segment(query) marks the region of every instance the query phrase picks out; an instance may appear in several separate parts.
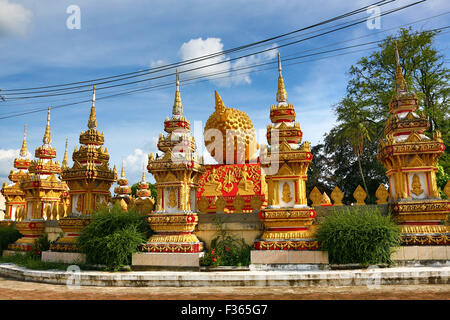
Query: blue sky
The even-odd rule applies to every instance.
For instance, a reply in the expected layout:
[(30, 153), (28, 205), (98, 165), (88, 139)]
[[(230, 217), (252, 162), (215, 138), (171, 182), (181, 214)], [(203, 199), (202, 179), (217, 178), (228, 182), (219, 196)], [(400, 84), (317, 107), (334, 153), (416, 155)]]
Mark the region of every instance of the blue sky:
[[(373, 1), (264, 1), (260, 0), (232, 1), (182, 1), (54, 0), (38, 1), (0, 0), (0, 89), (32, 87), (79, 81), (143, 69), (237, 46), (294, 30), (372, 3)], [(132, 184), (140, 179), (143, 161), (148, 153), (156, 151), (156, 140), (163, 127), (164, 118), (170, 115), (174, 97), (175, 83), (172, 87), (96, 101), (98, 129), (105, 133), (105, 144), (111, 155), (111, 166), (116, 164), (119, 171), (123, 156), (125, 160), (127, 176)], [(372, 49), (346, 55), (282, 67), (290, 104), (294, 103), (304, 139), (316, 145), (335, 123), (332, 107), (344, 96), (349, 67)], [(214, 90), (219, 91), (226, 106), (241, 109), (249, 114), (256, 129), (264, 131), (269, 121), (269, 108), (275, 101), (277, 70), (273, 69), (226, 79), (197, 82), (180, 86), (185, 116), (191, 120), (192, 127), (201, 134), (203, 125), (214, 109)], [(280, 49), (281, 57), (332, 43), (362, 36), (370, 36), (351, 43), (337, 45), (332, 48), (380, 39), (395, 32), (390, 28), (450, 11), (450, 4), (445, 0), (430, 0), (414, 7), (381, 18), (381, 30), (371, 30), (364, 24), (325, 36)], [(5, 180), (21, 145), (24, 123), (28, 125), (28, 148), (34, 155), (34, 149), (42, 143), (46, 118), (45, 111), (6, 119), (0, 119), (0, 181)], [(80, 131), (87, 128), (90, 102), (53, 110), (51, 116), (53, 145), (57, 148), (58, 160), (62, 160), (66, 136), (69, 139), (69, 159), (78, 141)], [(73, 97), (67, 96), (36, 100), (22, 100), (0, 104), (0, 116), (13, 112), (45, 107), (90, 98), (90, 92)], [(275, 58), (276, 51), (237, 62), (225, 63), (212, 71), (228, 69), (231, 74), (234, 68)], [(79, 5), (81, 12), (81, 29), (70, 30), (66, 27), (67, 9), (71, 5)], [(413, 24), (414, 29), (429, 29), (448, 25), (448, 14), (440, 17)], [(436, 38), (436, 46), (448, 59), (450, 34), (444, 34)], [(412, 0), (398, 0), (392, 4), (382, 7), (382, 11), (413, 2)], [(97, 98), (108, 93), (98, 90)], [(180, 78), (191, 76), (184, 72)]]

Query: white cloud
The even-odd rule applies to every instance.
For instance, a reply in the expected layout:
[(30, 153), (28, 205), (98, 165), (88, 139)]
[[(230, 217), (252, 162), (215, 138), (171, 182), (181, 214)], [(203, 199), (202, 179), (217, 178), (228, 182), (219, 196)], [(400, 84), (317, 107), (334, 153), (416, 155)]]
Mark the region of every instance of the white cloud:
[(10, 3), (9, 0), (0, 0), (0, 36), (5, 35), (24, 35), (31, 20), (32, 16), (32, 12), (27, 9), (20, 4)]
[[(8, 176), (11, 170), (15, 170), (13, 166), (15, 158), (19, 157), (20, 149), (0, 149), (0, 182), (6, 181), (8, 184), (11, 183), (8, 179)], [(32, 160), (32, 155), (28, 152), (27, 157)]]
[(148, 159), (148, 154), (141, 149), (140, 148), (136, 148), (132, 154), (127, 155), (124, 159), (125, 170), (126, 174), (128, 172), (133, 173), (142, 172), (142, 167), (147, 165)]
[[(241, 58), (232, 62), (228, 61), (229, 57), (225, 54), (221, 54), (224, 46), (220, 38), (208, 38), (204, 40), (201, 38), (196, 39), (192, 39), (182, 44), (179, 51), (181, 57), (183, 61), (200, 57), (212, 54), (219, 54), (211, 58), (181, 67), (180, 71), (199, 68), (208, 65), (210, 66), (188, 72), (185, 77), (189, 78), (204, 77), (212, 80), (217, 84), (221, 86), (229, 86), (231, 83), (236, 85), (245, 83), (250, 85), (251, 81), (250, 74), (251, 68), (240, 70), (242, 68), (248, 67), (254, 64), (257, 64), (263, 61), (272, 59), (276, 56), (277, 50), (272, 50), (259, 54)], [(216, 76), (211, 75), (215, 73), (221, 73)], [(272, 44), (272, 48), (276, 46), (276, 44)], [(218, 77), (221, 79), (214, 79)]]
[[(182, 60), (188, 60), (215, 53), (223, 52), (223, 45), (220, 38), (208, 38), (204, 40), (201, 38), (196, 39), (192, 39), (187, 42), (183, 43), (179, 51)], [(219, 72), (223, 72), (220, 76), (225, 76), (229, 75), (231, 65), (225, 55), (221, 54), (203, 61), (196, 62), (180, 68), (180, 72), (187, 69), (193, 69), (216, 63), (221, 63), (215, 65), (196, 70), (191, 71), (185, 76), (189, 78), (202, 77), (206, 77), (212, 79), (212, 77), (207, 75)], [(220, 80), (216, 80), (219, 84), (226, 85), (226, 82)]]
[(163, 65), (167, 64), (166, 61), (162, 59), (157, 59), (159, 60), (152, 60), (151, 63), (151, 68), (154, 68), (159, 67)]
[[(244, 83), (251, 84), (250, 73), (252, 69), (247, 67), (267, 61), (274, 59), (277, 56), (278, 50), (275, 49), (273, 50), (266, 51), (259, 54), (253, 55), (239, 59), (234, 62), (232, 66), (233, 72), (233, 80), (232, 78), (233, 83), (238, 84)], [(278, 45), (275, 43), (269, 48), (274, 48)], [(246, 68), (242, 70), (238, 70), (242, 68)]]

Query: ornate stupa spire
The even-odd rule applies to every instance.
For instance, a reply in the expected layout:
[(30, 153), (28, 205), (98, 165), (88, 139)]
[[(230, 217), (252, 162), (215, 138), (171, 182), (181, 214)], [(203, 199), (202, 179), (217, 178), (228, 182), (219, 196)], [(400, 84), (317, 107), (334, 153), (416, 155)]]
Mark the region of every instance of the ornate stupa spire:
[(28, 153), (27, 147), (26, 136), (27, 125), (25, 123), (24, 130), (24, 136), (21, 149), (20, 150), (20, 157), (26, 157)]
[[(103, 147), (104, 143), (104, 134), (97, 131), (97, 124), (95, 104), (95, 86), (93, 86), (92, 101), (88, 122), (88, 130), (82, 131), (79, 136), (79, 147), (75, 146), (72, 156), (73, 163), (72, 167), (68, 167), (68, 163), (65, 153), (63, 164), (64, 169), (61, 175), (62, 179), (67, 183), (70, 200), (64, 218), (59, 220), (58, 224), (64, 233), (64, 236), (50, 246), (51, 251), (62, 251), (75, 252), (79, 250), (76, 239), (85, 225), (90, 221), (90, 216), (97, 211), (100, 206), (108, 206), (111, 196), (110, 190), (111, 186), (117, 178), (117, 173), (109, 168), (109, 155), (106, 148)], [(66, 142), (66, 154), (67, 152), (67, 140)]]
[[(9, 249), (16, 250), (23, 250), (28, 251), (38, 237), (44, 233), (45, 227), (44, 220), (57, 220), (59, 212), (58, 209), (62, 202), (62, 195), (67, 189), (67, 185), (58, 178), (61, 173), (61, 168), (58, 161), (54, 162), (53, 160), (56, 156), (56, 148), (51, 148), (50, 119), (50, 108), (48, 108), (47, 121), (43, 141), (43, 145), (36, 148), (35, 153), (36, 159), (32, 160), (28, 168), (30, 174), (20, 180), (20, 188), (24, 192), (26, 215), (24, 211), (22, 221), (16, 225), (18, 230), (24, 236), (13, 244), (9, 245)], [(29, 221), (33, 221), (32, 225)]]
[(141, 247), (140, 251), (157, 252), (177, 252), (192, 253), (202, 251), (199, 241), (193, 233), (198, 220), (195, 211), (195, 203), (198, 175), (202, 168), (192, 155), (195, 151), (195, 141), (190, 131), (190, 122), (182, 115), (181, 100), (179, 96), (179, 77), (177, 71), (177, 85), (174, 105), (172, 110), (172, 117), (164, 119), (164, 130), (167, 134), (160, 134), (158, 140), (157, 147), (164, 155), (154, 158), (153, 154), (149, 154), (147, 170), (155, 177), (155, 187), (157, 191), (157, 204), (156, 212), (152, 213), (154, 201), (146, 198), (150, 197), (151, 193), (146, 183), (140, 183), (135, 204), (138, 211), (148, 216), (147, 220), (155, 234)]
[(0, 225), (4, 224), (8, 224), (13, 221), (18, 221), (23, 219), (23, 213), (25, 213), (25, 209), (26, 203), (24, 191), (20, 187), (20, 181), (23, 179), (27, 179), (29, 174), (28, 169), (30, 165), (30, 160), (27, 156), (28, 154), (26, 140), (26, 125), (25, 123), (23, 143), (20, 151), (19, 157), (14, 160), (14, 168), (18, 170), (11, 170), (8, 178), (13, 183), (7, 185), (5, 181), (0, 191), (5, 198), (5, 213), (4, 220), (0, 220)]
[[(124, 160), (122, 157), (122, 165), (120, 178), (117, 180), (118, 186), (114, 188), (114, 192), (116, 193), (114, 200), (116, 200), (120, 201), (125, 200), (125, 204), (128, 205), (130, 201), (131, 189), (128, 185), (128, 180), (125, 175), (125, 171)], [(122, 208), (124, 205), (122, 202), (121, 204)], [(126, 209), (126, 207), (123, 208)]]
[(62, 168), (67, 168), (68, 166), (68, 138), (66, 138), (65, 149), (65, 151), (62, 163)]
[(180, 92), (179, 87), (179, 76), (178, 69), (176, 69), (176, 88), (175, 97), (172, 114), (174, 115), (172, 116), (182, 116), (183, 112), (183, 108), (181, 100)]
[[(287, 95), (281, 71), (281, 59), (278, 53), (278, 87), (276, 99), (277, 104), (270, 106), (270, 115), (271, 123), (267, 127), (267, 140), (271, 148), (265, 148), (260, 154), (260, 160), (261, 166), (266, 172), (265, 178), (268, 190), (268, 206), (260, 211), (259, 215), (265, 226), (265, 230), (260, 239), (255, 242), (255, 250), (292, 250), (317, 249), (319, 245), (315, 239), (314, 230), (311, 226), (316, 215), (315, 211), (307, 205), (306, 188), (307, 172), (312, 159), (309, 141), (302, 142), (302, 133), (299, 122), (296, 121), (295, 105), (287, 103)], [(277, 162), (277, 166), (272, 165)]]
[(43, 143), (46, 145), (50, 145), (51, 143), (50, 123), (50, 107), (48, 107), (47, 122), (47, 123), (43, 139)]
[(450, 228), (445, 225), (449, 212), (449, 201), (441, 199), (436, 180), (436, 164), (439, 157), (443, 154), (445, 149), (440, 132), (434, 131), (432, 138), (424, 134), (430, 125), (425, 115), (418, 113), (419, 103), (417, 95), (413, 92), (409, 92), (401, 69), (397, 43), (394, 41), (395, 49), (396, 69), (395, 90), (389, 105), (390, 114), (385, 123), (385, 139), (381, 139), (378, 152), (378, 159), (385, 165), (389, 183), (390, 201), (394, 219), (401, 225), (403, 244), (412, 245), (450, 245)]
[(150, 213), (153, 209), (155, 202), (154, 198), (152, 196), (150, 188), (149, 190), (149, 185), (146, 181), (145, 170), (145, 163), (143, 163), (143, 169), (141, 181), (139, 182), (137, 190), (136, 189), (136, 194), (137, 198), (135, 202), (137, 212), (143, 215), (146, 215)]
[(278, 88), (276, 97), (276, 101), (280, 104), (285, 103), (283, 104), (287, 103), (287, 93), (285, 89), (284, 80), (282, 74), (281, 62), (280, 53), (278, 53), (278, 74), (279, 72), (278, 81)]
[(91, 129), (96, 129), (97, 125), (96, 115), (95, 102), (95, 84), (93, 87), (92, 104), (91, 108), (90, 113), (88, 124), (88, 128)]

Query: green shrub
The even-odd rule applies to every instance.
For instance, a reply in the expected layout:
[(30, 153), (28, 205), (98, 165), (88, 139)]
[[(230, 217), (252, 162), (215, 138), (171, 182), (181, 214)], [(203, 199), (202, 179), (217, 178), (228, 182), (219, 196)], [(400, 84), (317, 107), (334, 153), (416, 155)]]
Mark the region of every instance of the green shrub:
[(8, 248), (8, 245), (13, 243), (17, 240), (22, 237), (22, 236), (18, 230), (13, 226), (6, 227), (1, 225), (0, 230), (0, 253)]
[(386, 216), (381, 215), (378, 210), (371, 210), (367, 208), (362, 209), (358, 208), (351, 212), (348, 207), (346, 210), (336, 211), (331, 215), (324, 218), (317, 232), (317, 239), (321, 244), (321, 249), (328, 251), (329, 261), (333, 264), (338, 264), (359, 263), (363, 265), (379, 264), (383, 263), (392, 264), (391, 255), (393, 248), (399, 245), (400, 229), (391, 219), (390, 215)]
[(225, 230), (222, 221), (216, 217), (215, 222), (218, 228), (218, 235), (211, 242), (211, 248), (205, 254), (201, 261), (201, 265), (206, 266), (248, 266), (250, 262), (250, 256), (251, 246), (247, 245), (243, 238), (239, 239)]
[(121, 266), (130, 265), (132, 254), (138, 251), (138, 247), (147, 239), (151, 231), (143, 216), (140, 215), (133, 210), (125, 211), (116, 203), (112, 208), (105, 207), (101, 207), (92, 217), (91, 223), (84, 228), (78, 239), (78, 243), (82, 252), (86, 254), (87, 263), (105, 265), (111, 270), (118, 270)]
[(35, 270), (48, 270), (53, 269), (62, 270), (66, 270), (69, 265), (70, 264), (66, 264), (57, 262), (44, 262), (35, 256), (28, 253), (24, 254), (17, 253), (14, 255), (0, 258), (0, 262), (5, 263), (13, 263), (16, 265)]
[(28, 254), (35, 258), (40, 259), (43, 251), (47, 251), (51, 248), (50, 247), (51, 242), (48, 240), (48, 236), (49, 235), (46, 234), (42, 235), (34, 241), (33, 245), (31, 246), (31, 250), (26, 253)]

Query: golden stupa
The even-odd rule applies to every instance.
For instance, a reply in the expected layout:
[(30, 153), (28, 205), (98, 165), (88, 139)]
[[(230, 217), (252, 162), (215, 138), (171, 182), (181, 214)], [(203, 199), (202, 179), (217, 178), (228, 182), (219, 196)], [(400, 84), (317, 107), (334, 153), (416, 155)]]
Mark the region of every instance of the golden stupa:
[[(244, 112), (233, 108), (229, 108), (225, 106), (220, 96), (216, 90), (215, 95), (215, 112), (211, 114), (205, 125), (204, 132), (205, 145), (208, 151), (215, 160), (220, 164), (224, 163), (231, 164), (250, 162), (254, 157), (258, 147), (256, 143), (255, 131), (251, 120), (248, 115)], [(222, 138), (222, 145), (214, 143), (217, 138)], [(227, 154), (226, 150), (230, 150), (230, 154), (227, 159)], [(215, 150), (222, 148), (222, 152)], [(220, 131), (222, 137), (218, 137)]]

